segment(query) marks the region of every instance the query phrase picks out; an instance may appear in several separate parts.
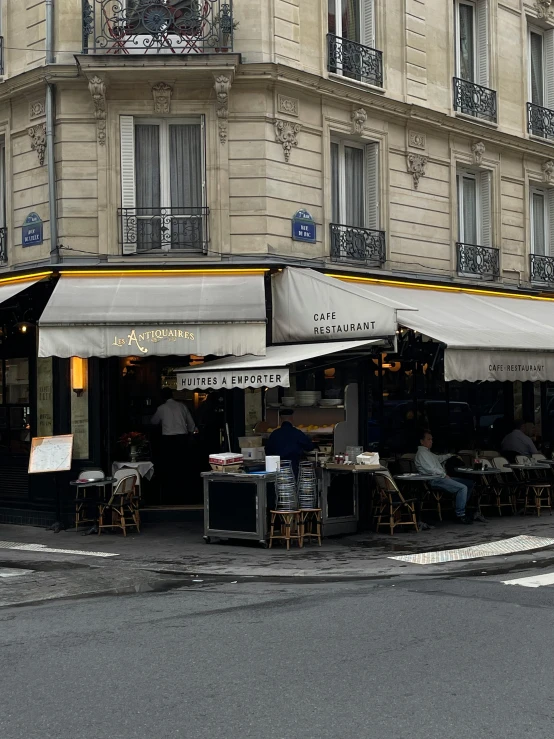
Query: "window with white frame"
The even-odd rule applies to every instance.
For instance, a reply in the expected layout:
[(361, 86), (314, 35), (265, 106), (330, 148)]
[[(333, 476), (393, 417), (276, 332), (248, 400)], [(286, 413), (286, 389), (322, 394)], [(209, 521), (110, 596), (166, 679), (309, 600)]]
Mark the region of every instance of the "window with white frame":
[(455, 31), (456, 77), (489, 88), (489, 26), (488, 19), (489, 13), (488, 0), (455, 0), (454, 4), (455, 18)]
[(529, 87), (529, 99), (532, 104), (547, 108), (554, 108), (554, 30), (544, 30), (532, 27), (529, 30), (529, 77), (528, 81)]
[(121, 228), (124, 254), (155, 249), (169, 250), (180, 249), (205, 251), (208, 240), (205, 171), (204, 124), (201, 118), (165, 119), (151, 119), (120, 116), (121, 142)]
[(491, 177), (489, 171), (476, 173), (462, 170), (457, 173), (458, 221), (458, 242), (465, 244), (476, 245), (488, 247), (492, 246), (491, 229)]
[(329, 33), (341, 38), (356, 42), (375, 49), (375, 15), (374, 0), (328, 0), (328, 27)]
[(544, 188), (530, 187), (530, 220), (531, 242), (531, 253), (540, 256), (554, 256), (554, 190)]
[(344, 226), (377, 230), (379, 225), (378, 143), (362, 144), (341, 140), (332, 140), (331, 147), (332, 222)]

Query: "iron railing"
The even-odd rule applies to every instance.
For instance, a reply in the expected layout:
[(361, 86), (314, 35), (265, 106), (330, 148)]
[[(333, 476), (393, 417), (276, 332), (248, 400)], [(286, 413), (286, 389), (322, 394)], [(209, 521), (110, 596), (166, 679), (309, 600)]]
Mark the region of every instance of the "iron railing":
[(4, 75), (4, 37), (0, 35), (0, 75)]
[(7, 263), (7, 228), (3, 226), (0, 230), (0, 264), (4, 264)]
[(338, 262), (360, 263), (370, 266), (382, 266), (386, 260), (386, 251), (385, 232), (382, 231), (331, 223), (330, 228), (330, 252), (331, 260)]
[(496, 91), (487, 88), (470, 81), (454, 77), (453, 81), (454, 95), (454, 109), (459, 112), (485, 120), (492, 122), (497, 122), (497, 108)]
[(328, 46), (328, 71), (380, 87), (383, 85), (383, 65), (382, 52), (342, 37), (327, 34)]
[(457, 271), (461, 274), (476, 276), (491, 280), (498, 279), (500, 274), (499, 253), (499, 249), (495, 248), (471, 244), (461, 243), (457, 243)]
[(528, 128), (528, 132), (534, 135), (546, 138), (554, 138), (554, 111), (532, 103), (527, 103)]
[(121, 208), (118, 212), (120, 219), (120, 242), (124, 254), (137, 252), (142, 253), (159, 250), (164, 251), (171, 251), (178, 250), (199, 253), (207, 252), (209, 240), (209, 208), (205, 207), (187, 208)]
[(531, 282), (536, 282), (554, 284), (554, 257), (534, 254), (530, 254), (530, 278)]
[(110, 54), (184, 53), (189, 54), (206, 54), (232, 51), (234, 23), (232, 10), (233, 0), (82, 0), (83, 53)]

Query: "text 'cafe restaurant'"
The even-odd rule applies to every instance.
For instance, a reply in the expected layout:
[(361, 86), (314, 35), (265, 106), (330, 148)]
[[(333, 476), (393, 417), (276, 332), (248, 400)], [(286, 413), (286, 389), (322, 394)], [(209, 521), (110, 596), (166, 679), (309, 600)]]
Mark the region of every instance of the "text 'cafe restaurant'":
[(208, 454), (226, 442), (225, 427), (229, 427), (231, 443), (265, 421), (269, 403), (278, 407), (283, 394), (314, 390), (326, 398), (345, 398), (345, 387), (356, 388), (356, 417), (351, 412), (347, 437), (363, 446), (395, 451), (411, 451), (406, 422), (430, 425), (445, 447), (465, 446), (487, 436), (494, 425), (518, 417), (533, 421), (544, 439), (552, 438), (550, 382), (554, 382), (554, 300), (542, 296), (406, 283), (287, 267), (283, 269), (246, 269), (117, 271), (109, 270), (48, 272), (0, 281), (2, 389), (0, 408), (0, 452), (4, 474), (0, 486), (0, 520), (47, 521), (52, 505), (51, 487), (44, 481), (29, 480), (26, 471), (31, 436), (74, 433), (74, 472), (93, 464), (108, 470), (124, 453), (117, 441), (128, 431), (151, 433), (150, 422), (165, 384), (175, 388), (190, 407), (202, 432), (195, 474), (205, 468)]

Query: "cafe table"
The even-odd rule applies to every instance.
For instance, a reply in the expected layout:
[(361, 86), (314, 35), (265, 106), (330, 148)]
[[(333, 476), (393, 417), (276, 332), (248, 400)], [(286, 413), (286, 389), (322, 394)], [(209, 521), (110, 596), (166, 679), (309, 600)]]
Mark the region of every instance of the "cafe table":
[[(107, 487), (111, 488), (116, 481), (112, 476), (98, 479), (79, 479), (71, 481), (70, 485), (76, 489), (75, 503), (76, 507), (75, 517), (76, 528), (82, 523), (88, 522), (93, 524), (93, 529), (97, 523), (97, 519), (96, 512), (94, 519), (82, 518), (81, 515), (85, 510), (85, 515), (89, 515), (88, 507), (92, 508), (92, 506), (98, 507), (98, 502), (105, 502), (107, 498), (106, 491)], [(90, 488), (98, 488), (98, 498), (87, 498), (86, 490)]]

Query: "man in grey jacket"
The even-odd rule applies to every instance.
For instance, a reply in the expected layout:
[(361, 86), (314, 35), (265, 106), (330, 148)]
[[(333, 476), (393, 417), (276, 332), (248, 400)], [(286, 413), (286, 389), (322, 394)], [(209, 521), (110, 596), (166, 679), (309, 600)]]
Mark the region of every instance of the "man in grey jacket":
[(441, 464), (453, 455), (436, 455), (431, 452), (433, 438), (430, 432), (424, 431), (415, 458), (415, 466), (420, 474), (432, 475), (437, 478), (429, 482), (430, 487), (447, 492), (455, 496), (455, 510), (457, 518), (462, 524), (472, 524), (472, 518), (466, 514), (466, 504), (469, 496), (468, 483), (460, 479), (449, 477)]

